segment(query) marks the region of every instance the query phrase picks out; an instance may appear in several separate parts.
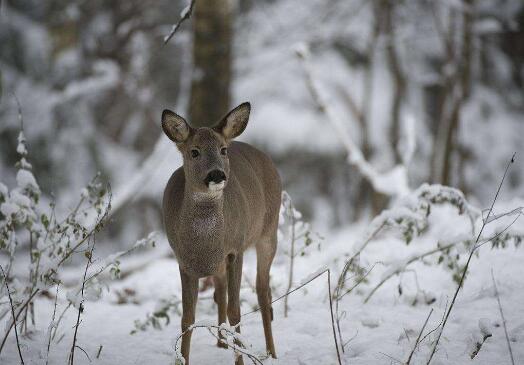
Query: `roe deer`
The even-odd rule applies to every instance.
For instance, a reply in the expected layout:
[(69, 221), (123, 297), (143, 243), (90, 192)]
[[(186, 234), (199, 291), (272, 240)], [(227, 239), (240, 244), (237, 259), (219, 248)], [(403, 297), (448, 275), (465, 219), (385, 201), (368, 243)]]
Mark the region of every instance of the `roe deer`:
[[(166, 135), (175, 143), (183, 157), (183, 166), (174, 172), (165, 189), (163, 200), (164, 225), (169, 242), (179, 262), (182, 290), (183, 313), (181, 322), (182, 332), (195, 322), (195, 310), (198, 294), (198, 279), (212, 275), (215, 287), (214, 298), (218, 308), (218, 324), (226, 323), (226, 314), (230, 324), (235, 327), (240, 321), (240, 307), (239, 292), (241, 284), (243, 253), (249, 246), (255, 245), (257, 257), (256, 291), (261, 312), (267, 350), (271, 356), (276, 357), (272, 334), (271, 323), (273, 315), (269, 282), (271, 265), (276, 251), (278, 222), (281, 199), (281, 182), (277, 171), (270, 158), (250, 145), (232, 140), (243, 132), (247, 125), (250, 112), (250, 103), (243, 103), (230, 112), (212, 128), (192, 128), (183, 118), (168, 110), (162, 112), (162, 128)], [(189, 365), (191, 330), (182, 336), (181, 354)], [(235, 365), (243, 364), (242, 356), (237, 356)], [(228, 347), (219, 340), (217, 346)]]

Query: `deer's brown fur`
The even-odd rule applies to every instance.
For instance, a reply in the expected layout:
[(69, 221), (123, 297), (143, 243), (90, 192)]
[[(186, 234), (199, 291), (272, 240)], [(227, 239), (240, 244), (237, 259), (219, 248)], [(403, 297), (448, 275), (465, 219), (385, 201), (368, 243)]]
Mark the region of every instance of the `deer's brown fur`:
[[(169, 242), (179, 262), (182, 285), (183, 314), (182, 319), (182, 332), (195, 322), (195, 309), (198, 293), (198, 278), (212, 276), (215, 286), (214, 298), (218, 308), (218, 323), (226, 323), (226, 313), (231, 326), (240, 322), (240, 301), (239, 294), (242, 271), (243, 253), (249, 246), (255, 246), (257, 255), (257, 270), (256, 289), (262, 316), (267, 350), (272, 356), (276, 357), (271, 328), (272, 312), (269, 279), (270, 268), (276, 251), (278, 219), (281, 200), (281, 184), (277, 170), (268, 156), (248, 144), (231, 141), (246, 129), (251, 105), (244, 103), (237, 107), (221, 120), (216, 127), (192, 129), (181, 117), (170, 111), (164, 111), (162, 121), (163, 130), (176, 144), (183, 157), (184, 165), (174, 172), (165, 189), (163, 201), (164, 224)], [(188, 365), (191, 333), (189, 330), (182, 338), (182, 353)], [(225, 179), (225, 184), (208, 182), (213, 171)], [(242, 357), (237, 357), (236, 364), (242, 364)]]

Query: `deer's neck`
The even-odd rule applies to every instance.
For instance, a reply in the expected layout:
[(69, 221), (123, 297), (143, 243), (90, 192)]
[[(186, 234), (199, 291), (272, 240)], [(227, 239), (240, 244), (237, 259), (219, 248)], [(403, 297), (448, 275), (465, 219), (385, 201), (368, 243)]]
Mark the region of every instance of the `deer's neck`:
[(224, 200), (222, 192), (213, 192), (207, 193), (197, 192), (187, 189), (184, 193), (184, 200), (182, 208), (182, 213), (190, 225), (192, 234), (196, 236), (209, 239), (213, 237), (217, 239), (221, 236), (224, 222), (224, 217), (223, 206)]
[(225, 234), (224, 227), (223, 196), (218, 194), (210, 195), (185, 191), (181, 211), (182, 218), (178, 229), (179, 239), (182, 244), (177, 247), (177, 255), (179, 263), (184, 270), (200, 277), (208, 276), (216, 273), (224, 259), (225, 252), (224, 241)]

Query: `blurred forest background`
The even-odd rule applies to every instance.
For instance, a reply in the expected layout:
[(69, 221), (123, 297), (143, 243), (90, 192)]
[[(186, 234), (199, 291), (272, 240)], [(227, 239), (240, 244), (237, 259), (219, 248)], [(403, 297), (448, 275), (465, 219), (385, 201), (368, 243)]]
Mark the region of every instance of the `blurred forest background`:
[[(502, 167), (514, 151), (521, 151), (524, 135), (524, 3), (519, 0), (400, 0), (306, 0), (200, 0), (195, 3), (192, 16), (165, 45), (164, 38), (188, 8), (188, 1), (146, 0), (3, 0), (0, 10), (0, 176), (9, 185), (15, 181), (16, 144), (19, 125), (17, 98), (21, 106), (30, 159), (46, 199), (56, 199), (64, 210), (70, 209), (80, 190), (98, 171), (112, 184), (114, 196), (113, 220), (106, 231), (111, 241), (123, 246), (153, 230), (161, 230), (161, 195), (168, 177), (182, 161), (159, 127), (161, 110), (167, 107), (187, 117), (194, 126), (210, 125), (237, 103), (249, 100), (254, 107), (250, 123), (242, 139), (257, 145), (274, 157), (283, 178), (284, 186), (307, 219), (324, 228), (340, 227), (371, 216), (387, 206), (389, 197), (374, 189), (358, 170), (346, 163), (347, 153), (322, 110), (316, 107), (306, 84), (305, 73), (295, 53), (298, 44), (310, 48), (310, 62), (317, 85), (369, 162), (379, 171), (388, 171), (402, 160), (402, 142), (414, 131), (416, 149), (409, 166), (409, 184), (414, 188), (424, 181), (459, 187), (471, 201), (485, 203), (496, 187)], [(521, 197), (524, 192), (522, 170), (512, 169), (508, 180), (510, 193)]]

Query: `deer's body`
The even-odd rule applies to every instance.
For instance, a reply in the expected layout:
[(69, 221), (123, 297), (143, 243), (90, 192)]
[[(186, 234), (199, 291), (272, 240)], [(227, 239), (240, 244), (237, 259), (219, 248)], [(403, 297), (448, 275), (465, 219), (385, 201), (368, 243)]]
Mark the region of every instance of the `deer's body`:
[[(183, 312), (182, 327), (183, 332), (195, 321), (195, 309), (198, 293), (198, 278), (212, 276), (215, 284), (214, 300), (217, 304), (219, 324), (226, 322), (226, 313), (231, 326), (240, 322), (240, 301), (239, 294), (242, 271), (243, 252), (250, 246), (255, 246), (257, 254), (257, 294), (262, 315), (267, 351), (276, 358), (271, 329), (272, 312), (269, 273), (277, 243), (278, 218), (281, 200), (281, 185), (278, 173), (271, 160), (264, 154), (248, 144), (230, 141), (244, 130), (249, 114), (249, 104), (242, 104), (222, 120), (217, 127), (193, 129), (174, 113), (163, 115), (163, 129), (176, 144), (184, 156), (184, 165), (173, 173), (165, 189), (163, 201), (164, 224), (169, 242), (179, 262), (182, 285)], [(182, 338), (182, 353), (188, 365), (191, 334), (189, 330)], [(242, 357), (237, 357), (236, 364), (243, 364)]]
[[(272, 236), (276, 234), (281, 197), (280, 179), (271, 161), (266, 155), (247, 144), (239, 142), (232, 142), (229, 147), (230, 176), (221, 196), (203, 196), (185, 189), (185, 179), (182, 167), (175, 171), (169, 181), (164, 192), (163, 207), (166, 233), (182, 270), (189, 274), (199, 277), (204, 277), (217, 274), (229, 255), (236, 255), (253, 245), (273, 245)], [(274, 247), (260, 247), (274, 252)]]

